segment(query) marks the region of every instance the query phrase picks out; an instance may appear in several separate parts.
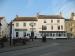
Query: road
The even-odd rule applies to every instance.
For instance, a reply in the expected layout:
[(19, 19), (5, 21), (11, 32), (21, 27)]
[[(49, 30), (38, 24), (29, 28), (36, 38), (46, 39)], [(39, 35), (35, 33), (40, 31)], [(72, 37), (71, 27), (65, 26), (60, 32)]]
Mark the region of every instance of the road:
[(50, 44), (46, 44), (42, 46), (32, 48), (24, 49), (13, 51), (1, 53), (0, 52), (0, 56), (75, 56), (75, 40), (56, 40), (54, 41), (55, 40), (51, 41), (51, 43)]

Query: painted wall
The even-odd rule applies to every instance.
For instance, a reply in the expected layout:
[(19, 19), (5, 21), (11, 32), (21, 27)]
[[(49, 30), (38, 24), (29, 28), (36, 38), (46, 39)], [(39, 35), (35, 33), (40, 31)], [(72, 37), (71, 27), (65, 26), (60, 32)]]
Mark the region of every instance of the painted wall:
[[(42, 31), (42, 25), (46, 25), (47, 26), (47, 30), (45, 30), (43, 31), (65, 31), (65, 24), (64, 19), (45, 19), (47, 23), (44, 23), (44, 19), (38, 19), (37, 28), (38, 26), (37, 30), (40, 31)], [(61, 25), (63, 26), (63, 30), (62, 29), (58, 30), (58, 26), (62, 26)], [(60, 20), (60, 23), (57, 23), (57, 20)], [(51, 23), (51, 20), (53, 20), (53, 23)], [(53, 26), (53, 30), (51, 28), (51, 26)]]

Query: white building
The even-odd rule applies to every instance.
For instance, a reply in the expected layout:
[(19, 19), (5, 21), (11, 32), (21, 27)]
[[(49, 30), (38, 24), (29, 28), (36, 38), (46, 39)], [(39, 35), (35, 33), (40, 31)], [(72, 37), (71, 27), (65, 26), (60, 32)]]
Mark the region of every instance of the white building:
[(1, 28), (0, 29), (0, 38), (2, 38), (6, 36), (7, 38), (8, 36), (8, 25), (5, 19), (5, 17), (0, 17)]
[(64, 17), (63, 17), (60, 15), (38, 15), (37, 18), (38, 18), (37, 29), (39, 33), (40, 31), (41, 35), (44, 34), (48, 37), (46, 38), (55, 38), (53, 39), (58, 38), (66, 38), (65, 27), (65, 21)]
[(31, 35), (31, 31), (35, 31), (34, 32), (36, 31), (36, 27), (37, 19), (36, 17), (19, 17), (17, 16), (13, 21), (12, 26), (13, 24), (12, 29), (12, 38), (19, 37), (17, 38), (22, 38), (26, 36), (24, 35)]
[[(17, 16), (13, 21), (12, 34), (13, 39), (14, 38), (19, 37), (21, 38), (28, 34), (31, 35), (31, 31), (34, 31), (34, 35), (38, 37), (36, 38), (42, 38), (42, 34), (43, 36), (44, 34), (48, 37), (46, 38), (54, 38), (52, 39), (59, 38), (66, 38), (65, 27), (65, 21), (64, 17), (63, 17), (60, 15), (39, 15), (39, 14), (35, 17), (21, 17)], [(30, 26), (33, 25), (35, 26)]]

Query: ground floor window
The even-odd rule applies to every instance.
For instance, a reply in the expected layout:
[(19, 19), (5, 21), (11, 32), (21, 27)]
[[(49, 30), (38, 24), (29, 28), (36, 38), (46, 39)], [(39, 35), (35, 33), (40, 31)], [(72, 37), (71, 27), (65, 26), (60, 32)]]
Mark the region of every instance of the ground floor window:
[(19, 32), (16, 32), (16, 37), (19, 37)]
[(46, 36), (49, 36), (49, 33), (46, 33)]
[(26, 32), (23, 32), (23, 36), (25, 37), (26, 36)]
[(50, 36), (52, 36), (52, 33), (50, 33)]
[(56, 37), (65, 37), (66, 36), (65, 32), (44, 32), (42, 33), (41, 31), (41, 36), (45, 34), (47, 35), (45, 36)]

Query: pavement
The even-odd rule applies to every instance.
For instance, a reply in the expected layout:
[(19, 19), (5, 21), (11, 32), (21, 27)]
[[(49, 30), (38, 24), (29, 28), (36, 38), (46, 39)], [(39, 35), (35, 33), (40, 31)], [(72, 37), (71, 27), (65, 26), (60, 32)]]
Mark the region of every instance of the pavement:
[[(25, 48), (25, 46), (23, 46), (24, 48), (21, 48), (22, 46), (16, 46), (14, 49), (14, 50), (11, 50), (7, 52), (2, 52), (2, 53), (0, 53), (0, 56), (75, 56), (75, 39), (72, 39), (72, 40), (62, 40), (62, 39), (61, 40), (49, 40), (49, 38), (46, 43), (43, 43), (43, 42), (42, 43), (40, 39), (34, 40), (33, 42), (30, 42), (32, 45), (36, 47), (31, 47), (31, 48)], [(15, 49), (20, 47), (20, 49)], [(34, 44), (36, 42), (36, 44)], [(29, 45), (29, 44), (28, 44)], [(27, 46), (27, 45), (26, 45)], [(36, 46), (35, 45), (36, 45)]]
[(47, 42), (44, 43), (40, 40), (42, 39), (35, 39), (32, 43), (32, 41), (29, 42), (25, 45), (18, 46), (14, 47), (7, 47), (0, 49), (0, 56), (22, 56), (20, 55), (25, 56), (75, 56), (75, 52), (74, 54), (75, 50), (75, 39), (69, 40), (62, 40), (64, 39), (58, 40), (53, 40), (47, 39)]
[(34, 39), (34, 41), (31, 40), (25, 43), (27, 44), (23, 45), (22, 43), (17, 43), (15, 47), (14, 46), (10, 46), (9, 43), (9, 42), (4, 43), (4, 47), (2, 48), (0, 48), (0, 53), (12, 51), (23, 49), (31, 48), (36, 47), (42, 46), (46, 44), (50, 44), (52, 42), (50, 42), (48, 38), (47, 41), (48, 42), (42, 42), (42, 39)]

